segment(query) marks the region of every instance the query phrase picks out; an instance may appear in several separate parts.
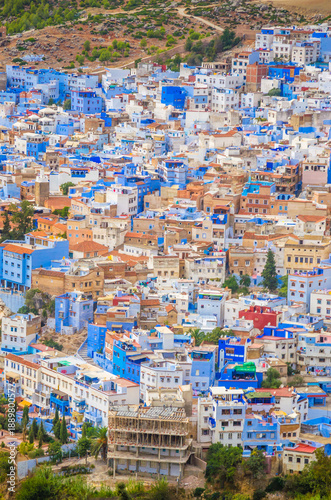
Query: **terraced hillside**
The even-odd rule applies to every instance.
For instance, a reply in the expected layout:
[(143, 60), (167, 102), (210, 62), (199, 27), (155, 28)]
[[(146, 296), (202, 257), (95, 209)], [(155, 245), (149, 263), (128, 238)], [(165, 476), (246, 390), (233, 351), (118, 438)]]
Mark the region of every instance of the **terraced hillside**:
[[(51, 66), (55, 68), (78, 69), (83, 72), (87, 68), (96, 70), (105, 66), (124, 66), (139, 60), (152, 57), (161, 62), (173, 57), (173, 69), (177, 68), (180, 61), (185, 59), (195, 64), (203, 59), (212, 59), (239, 42), (237, 36), (251, 35), (264, 24), (306, 23), (316, 17), (322, 18), (325, 13), (313, 14), (291, 11), (270, 4), (243, 0), (233, 0), (197, 2), (193, 0), (182, 2), (163, 2), (159, 0), (127, 0), (123, 3), (116, 0), (93, 0), (50, 2), (43, 0), (0, 0), (0, 17), (7, 30), (7, 38), (0, 40), (0, 65), (15, 63), (23, 65), (32, 64), (37, 67)], [(223, 44), (218, 38), (227, 26), (232, 31), (231, 40), (227, 37)], [(307, 0), (283, 0), (283, 3), (303, 1)]]

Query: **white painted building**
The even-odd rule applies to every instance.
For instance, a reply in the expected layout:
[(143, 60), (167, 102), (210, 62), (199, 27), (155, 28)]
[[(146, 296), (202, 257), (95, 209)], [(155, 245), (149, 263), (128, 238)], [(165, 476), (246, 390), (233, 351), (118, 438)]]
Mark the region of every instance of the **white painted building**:
[(40, 317), (30, 313), (31, 314), (15, 314), (9, 317), (3, 317), (1, 331), (2, 329), (1, 351), (22, 354), (28, 352), (28, 345), (36, 340), (41, 328), (41, 321)]
[(126, 215), (136, 215), (138, 208), (138, 190), (136, 186), (128, 186), (116, 185), (113, 187), (107, 189), (106, 196), (106, 202), (113, 205), (117, 205), (117, 216)]
[(217, 112), (221, 112), (228, 111), (231, 109), (238, 109), (239, 105), (239, 94), (235, 91), (233, 89), (229, 89), (213, 88), (212, 99), (212, 111)]
[(244, 426), (246, 404), (243, 398), (243, 389), (229, 389), (222, 387), (211, 387), (211, 395), (207, 398), (199, 398), (198, 405), (198, 434), (197, 438), (199, 443), (220, 443), (226, 446), (242, 446), (242, 433)]
[(292, 62), (301, 65), (311, 64), (317, 61), (320, 53), (320, 42), (315, 41), (310, 43), (306, 42), (300, 43), (293, 47), (292, 52)]
[(310, 299), (310, 314), (315, 314), (323, 317), (327, 320), (331, 320), (331, 289), (327, 289), (323, 290), (319, 289), (316, 289), (311, 292)]

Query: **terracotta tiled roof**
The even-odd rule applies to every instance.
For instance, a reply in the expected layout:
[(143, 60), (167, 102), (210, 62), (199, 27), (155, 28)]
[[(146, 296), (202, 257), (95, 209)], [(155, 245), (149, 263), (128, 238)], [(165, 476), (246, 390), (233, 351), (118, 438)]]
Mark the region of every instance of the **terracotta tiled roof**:
[(109, 252), (109, 251), (108, 247), (99, 243), (93, 241), (89, 241), (87, 240), (72, 246), (69, 248), (73, 251), (84, 252), (93, 252), (100, 251)]
[(305, 215), (298, 215), (297, 218), (302, 221), (305, 222), (317, 222), (325, 220), (326, 218), (327, 217), (323, 216)]
[(5, 358), (19, 363), (24, 365), (35, 369), (39, 369), (40, 367), (41, 366), (37, 364), (26, 360), (21, 356), (19, 356), (12, 354), (8, 354)]
[(15, 253), (23, 255), (24, 254), (32, 254), (34, 251), (34, 249), (30, 248), (28, 248), (14, 244), (7, 244), (4, 246), (4, 250)]

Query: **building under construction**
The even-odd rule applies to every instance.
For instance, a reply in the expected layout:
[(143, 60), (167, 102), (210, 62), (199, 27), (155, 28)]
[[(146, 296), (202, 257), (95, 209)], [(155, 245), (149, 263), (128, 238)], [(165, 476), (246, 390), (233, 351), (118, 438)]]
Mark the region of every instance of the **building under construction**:
[(114, 474), (121, 473), (154, 474), (158, 476), (162, 475), (176, 477), (182, 477), (184, 467), (190, 457), (192, 440), (188, 438), (189, 428), (189, 421), (183, 408), (159, 407), (136, 407), (118, 408), (111, 409), (109, 416), (108, 451), (109, 464)]

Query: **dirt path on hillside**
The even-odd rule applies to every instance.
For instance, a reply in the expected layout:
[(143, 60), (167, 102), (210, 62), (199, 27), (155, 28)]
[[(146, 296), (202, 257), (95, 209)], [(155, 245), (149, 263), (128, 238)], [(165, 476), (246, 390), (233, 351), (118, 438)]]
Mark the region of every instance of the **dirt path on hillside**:
[(180, 16), (185, 17), (191, 20), (194, 19), (199, 22), (203, 23), (212, 28), (220, 32), (223, 32), (224, 30), (223, 28), (201, 17), (196, 16), (188, 14), (185, 13), (185, 8), (178, 8), (177, 11)]

